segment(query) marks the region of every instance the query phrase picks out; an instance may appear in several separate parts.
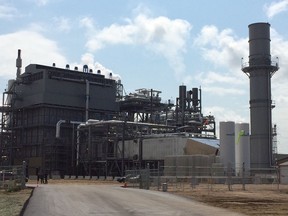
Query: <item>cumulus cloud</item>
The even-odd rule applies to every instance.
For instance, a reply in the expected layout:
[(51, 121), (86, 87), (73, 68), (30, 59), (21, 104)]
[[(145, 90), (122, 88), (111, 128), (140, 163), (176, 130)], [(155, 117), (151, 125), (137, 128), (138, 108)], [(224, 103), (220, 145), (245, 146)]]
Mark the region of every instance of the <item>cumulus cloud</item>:
[(6, 52), (0, 52), (0, 57), (1, 61), (6, 63), (0, 65), (0, 76), (10, 78), (15, 78), (16, 71), (15, 60), (17, 56), (17, 50), (20, 49), (22, 50), (22, 63), (23, 67), (27, 66), (27, 65), (32, 63), (39, 64), (52, 65), (53, 62), (60, 65), (65, 65), (67, 61), (65, 57), (61, 53), (56, 43), (53, 41), (46, 38), (42, 35), (36, 32), (30, 31), (20, 31), (12, 33), (0, 35), (0, 49)]
[(229, 95), (243, 95), (248, 92), (242, 87), (247, 84), (247, 77), (242, 73), (241, 68), (241, 60), (243, 56), (248, 56), (248, 39), (238, 38), (234, 33), (232, 29), (225, 29), (221, 31), (215, 26), (211, 25), (203, 27), (198, 35), (194, 41), (194, 47), (199, 48), (202, 58), (215, 70), (211, 71), (199, 72), (195, 79), (199, 81), (203, 87), (203, 91), (209, 92), (209, 94), (220, 96)]
[(264, 10), (266, 14), (266, 15), (268, 18), (272, 18), (276, 15), (282, 12), (287, 11), (288, 7), (288, 0), (282, 0), (278, 1), (273, 1), (273, 2), (269, 4), (265, 4), (264, 6)]
[(288, 47), (288, 40), (285, 40), (275, 29), (271, 28), (271, 56), (272, 54), (274, 61), (276, 57), (277, 57), (279, 61), (280, 69), (274, 76), (277, 82), (288, 81), (288, 55), (287, 51)]
[(246, 92), (242, 89), (238, 88), (233, 88), (217, 86), (205, 86), (205, 88), (203, 88), (203, 91), (208, 93), (211, 94), (219, 96), (223, 96), (236, 95), (245, 95)]
[(204, 107), (203, 110), (204, 113), (210, 114), (210, 113), (216, 116), (218, 116), (218, 121), (220, 118), (220, 121), (227, 121), (244, 122), (248, 122), (249, 120), (250, 119), (245, 118), (240, 114), (234, 111), (235, 110), (230, 110), (225, 107), (217, 106), (211, 106), (209, 107)]
[(245, 84), (247, 83), (242, 81), (244, 80), (239, 80), (237, 77), (233, 76), (230, 75), (232, 74), (222, 74), (212, 71), (206, 71), (208, 72), (198, 74), (195, 78), (201, 83), (205, 85), (209, 85), (217, 83), (223, 84), (234, 85)]
[(71, 29), (71, 24), (69, 19), (64, 17), (54, 17), (53, 19), (55, 23), (56, 28), (60, 31), (65, 32), (69, 32)]
[(79, 64), (76, 63), (77, 66), (80, 67), (84, 65), (87, 65), (89, 69), (92, 69), (94, 73), (97, 73), (98, 71), (107, 78), (110, 78), (116, 80), (121, 80), (121, 78), (119, 74), (115, 73), (110, 69), (106, 68), (105, 66), (98, 62), (95, 62), (94, 59), (94, 55), (90, 53), (86, 53), (82, 55), (81, 59), (81, 63)]
[(92, 18), (85, 18), (81, 20), (81, 25), (87, 28), (89, 36), (86, 45), (87, 49), (91, 52), (97, 51), (107, 46), (120, 44), (121, 45), (135, 45), (142, 46), (146, 49), (157, 54), (167, 59), (170, 65), (174, 69), (176, 78), (178, 78), (185, 73), (185, 65), (183, 62), (183, 54), (186, 50), (186, 44), (190, 34), (191, 26), (187, 21), (179, 19), (172, 20), (166, 17), (161, 17), (151, 18), (144, 14), (140, 14), (133, 19), (126, 19), (126, 24), (112, 24), (109, 26), (99, 30), (95, 27)]
[(10, 19), (16, 16), (18, 11), (15, 7), (10, 6), (6, 5), (2, 4), (4, 5), (0, 5), (0, 19)]
[(205, 60), (210, 62), (217, 66), (221, 66), (232, 71), (238, 70), (241, 66), (241, 58), (247, 56), (248, 56), (248, 47), (247, 38), (242, 39), (238, 39), (237, 37), (231, 29), (225, 29), (220, 32), (216, 26), (211, 25), (209, 26), (204, 26), (198, 36), (194, 41), (194, 45), (199, 47), (202, 51), (202, 55)]
[(44, 6), (48, 4), (49, 2), (49, 0), (31, 0), (38, 6)]
[(89, 30), (88, 33), (96, 33), (96, 30), (94, 26), (94, 22), (92, 18), (88, 17), (85, 17), (81, 19), (80, 22), (80, 26), (82, 26), (88, 29)]

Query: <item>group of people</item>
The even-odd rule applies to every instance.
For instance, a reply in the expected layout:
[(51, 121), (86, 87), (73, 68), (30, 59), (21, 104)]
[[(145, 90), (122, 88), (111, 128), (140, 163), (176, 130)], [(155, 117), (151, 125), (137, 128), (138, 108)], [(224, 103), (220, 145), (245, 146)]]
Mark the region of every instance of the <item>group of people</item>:
[(37, 185), (39, 183), (39, 179), (41, 184), (47, 184), (48, 182), (48, 178), (47, 180), (48, 175), (47, 172), (44, 172), (43, 169), (39, 168), (36, 168), (37, 181)]

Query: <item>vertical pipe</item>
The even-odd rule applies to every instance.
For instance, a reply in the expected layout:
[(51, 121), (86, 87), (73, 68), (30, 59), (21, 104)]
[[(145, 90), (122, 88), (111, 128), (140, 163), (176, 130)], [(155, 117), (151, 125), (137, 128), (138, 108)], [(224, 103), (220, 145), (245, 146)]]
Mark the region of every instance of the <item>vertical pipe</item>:
[(88, 121), (89, 117), (89, 106), (90, 92), (90, 84), (88, 80), (86, 78), (86, 109), (85, 120)]
[[(79, 157), (80, 143), (80, 129), (81, 125), (79, 124), (77, 127), (77, 145), (76, 150), (77, 148), (76, 152), (77, 150), (76, 155), (76, 161), (77, 171), (78, 169), (79, 161)], [(78, 175), (78, 172), (77, 173)]]
[[(74, 169), (74, 151), (75, 150), (74, 145), (75, 139), (74, 141), (75, 131), (74, 124), (72, 124), (72, 136), (71, 151), (71, 168)], [(74, 170), (73, 171), (72, 173), (74, 173)]]
[[(88, 139), (88, 164), (89, 168), (88, 166), (89, 172), (88, 170), (89, 174), (90, 180), (92, 176), (91, 170), (92, 166), (91, 168), (92, 164), (92, 141), (91, 143), (92, 139), (91, 141), (92, 137), (91, 130), (91, 125), (88, 126), (89, 131), (88, 136), (89, 136)], [(96, 151), (96, 155), (97, 157), (97, 153)]]
[(180, 87), (179, 85), (179, 105), (181, 112), (181, 125), (184, 125), (185, 121), (185, 117), (186, 105), (187, 98), (186, 97), (186, 87), (185, 85), (181, 85)]
[(150, 100), (150, 123), (153, 123), (153, 118), (152, 120), (153, 114), (153, 89), (151, 89), (150, 92), (151, 95), (149, 96), (151, 97)]
[(200, 110), (200, 114), (202, 114), (202, 92), (201, 87), (200, 85), (199, 92), (199, 96)]
[(142, 168), (143, 154), (143, 139), (142, 136), (139, 140), (139, 160), (140, 168)]

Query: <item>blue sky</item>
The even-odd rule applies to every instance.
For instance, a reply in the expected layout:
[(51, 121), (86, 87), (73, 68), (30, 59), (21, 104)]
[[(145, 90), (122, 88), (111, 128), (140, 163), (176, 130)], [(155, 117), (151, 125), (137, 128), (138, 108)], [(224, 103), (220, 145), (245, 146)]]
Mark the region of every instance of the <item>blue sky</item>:
[(175, 100), (178, 95), (179, 85), (184, 84), (189, 88), (201, 86), (203, 111), (205, 115), (211, 114), (215, 116), (217, 122), (224, 121), (249, 122), (249, 79), (241, 70), (241, 58), (248, 60), (248, 25), (257, 22), (269, 22), (271, 26), (271, 55), (279, 57), (280, 61), (280, 70), (272, 77), (272, 96), (276, 106), (273, 112), (273, 121), (278, 127), (278, 153), (288, 153), (287, 113), (288, 101), (288, 27), (288, 0), (241, 0), (237, 1), (221, 0), (204, 0), (200, 1), (188, 0), (93, 0), (0, 0), (0, 74), (1, 78), (0, 89), (4, 90), (9, 79), (15, 78), (16, 71), (15, 62), (18, 48), (22, 50), (23, 68), (32, 63), (51, 65), (56, 62), (56, 66), (64, 68), (67, 63), (72, 67), (88, 64), (90, 68), (101, 69), (103, 73), (108, 74), (112, 71), (114, 79), (121, 79), (127, 94), (139, 88), (151, 88), (162, 91), (161, 95), (164, 101), (170, 99)]

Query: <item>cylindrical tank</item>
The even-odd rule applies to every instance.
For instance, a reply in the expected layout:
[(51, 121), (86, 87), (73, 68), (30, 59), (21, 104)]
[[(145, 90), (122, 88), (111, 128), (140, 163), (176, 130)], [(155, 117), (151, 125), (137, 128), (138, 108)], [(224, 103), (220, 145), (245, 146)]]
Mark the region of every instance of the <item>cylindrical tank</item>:
[(221, 122), (219, 123), (220, 127), (219, 126), (220, 134), (220, 160), (226, 168), (230, 167), (235, 169), (235, 122), (231, 121), (224, 121), (226, 122)]
[(250, 167), (250, 143), (249, 128), (249, 124), (247, 123), (236, 123), (235, 126), (235, 157), (236, 169), (236, 173), (240, 176), (242, 176), (244, 170), (244, 173), (249, 173)]

